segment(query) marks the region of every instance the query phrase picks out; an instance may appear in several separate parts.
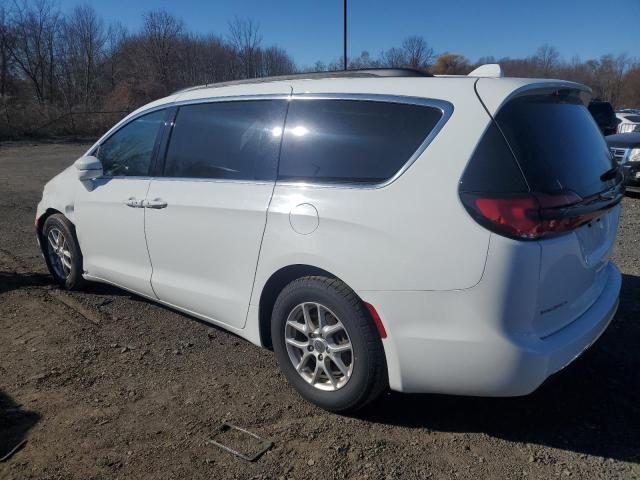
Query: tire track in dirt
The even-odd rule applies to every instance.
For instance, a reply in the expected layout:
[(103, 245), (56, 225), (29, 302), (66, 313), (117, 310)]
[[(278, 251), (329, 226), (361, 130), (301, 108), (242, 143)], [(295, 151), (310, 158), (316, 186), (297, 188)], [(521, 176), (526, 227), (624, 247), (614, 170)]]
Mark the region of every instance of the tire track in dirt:
[[(4, 249), (0, 249), (0, 266), (10, 269), (8, 274), (3, 274), (0, 278), (7, 286), (7, 290), (22, 289), (35, 289), (41, 292), (49, 299), (58, 304), (67, 310), (71, 310), (74, 314), (90, 322), (95, 325), (100, 325), (102, 320), (100, 312), (93, 312), (83, 305), (69, 293), (52, 284), (52, 279), (47, 280), (46, 276), (27, 271), (28, 269), (25, 264), (19, 257)], [(0, 296), (4, 290), (0, 285)]]

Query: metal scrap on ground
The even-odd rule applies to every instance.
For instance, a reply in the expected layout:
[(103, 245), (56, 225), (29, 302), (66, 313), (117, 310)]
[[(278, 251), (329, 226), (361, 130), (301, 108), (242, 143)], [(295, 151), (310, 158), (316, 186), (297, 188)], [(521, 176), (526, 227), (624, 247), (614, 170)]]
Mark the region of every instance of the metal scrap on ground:
[(239, 432), (247, 436), (252, 437), (248, 440), (257, 440), (259, 443), (258, 450), (254, 452), (244, 453), (223, 444), (213, 439), (209, 439), (208, 443), (216, 446), (238, 457), (251, 462), (255, 461), (258, 459), (273, 446), (273, 442), (262, 438), (257, 435), (242, 428), (227, 423), (223, 423), (215, 437), (216, 438), (225, 432), (232, 431)]

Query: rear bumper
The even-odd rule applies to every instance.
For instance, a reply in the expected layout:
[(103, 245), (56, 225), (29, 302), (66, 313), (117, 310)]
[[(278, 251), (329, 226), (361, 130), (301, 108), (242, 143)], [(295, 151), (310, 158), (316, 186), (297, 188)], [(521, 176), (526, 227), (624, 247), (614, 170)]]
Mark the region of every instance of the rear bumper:
[(621, 284), (621, 274), (613, 263), (607, 265), (607, 281), (604, 289), (594, 304), (578, 318), (560, 330), (544, 338), (506, 333), (492, 318), (483, 318), (481, 309), (476, 308), (477, 297), (472, 289), (452, 292), (362, 292), (365, 300), (376, 306), (389, 335), (383, 342), (387, 359), (390, 386), (394, 390), (406, 392), (425, 392), (481, 396), (519, 396), (531, 393), (549, 377), (569, 364), (594, 343), (608, 326), (616, 312)]

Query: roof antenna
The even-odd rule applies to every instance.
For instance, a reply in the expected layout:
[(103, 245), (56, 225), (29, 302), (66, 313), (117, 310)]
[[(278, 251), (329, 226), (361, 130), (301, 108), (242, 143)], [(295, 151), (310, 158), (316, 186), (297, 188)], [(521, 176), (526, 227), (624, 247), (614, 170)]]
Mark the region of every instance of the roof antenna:
[(499, 64), (485, 64), (478, 67), (468, 74), (469, 77), (482, 77), (501, 78), (504, 76), (504, 72)]

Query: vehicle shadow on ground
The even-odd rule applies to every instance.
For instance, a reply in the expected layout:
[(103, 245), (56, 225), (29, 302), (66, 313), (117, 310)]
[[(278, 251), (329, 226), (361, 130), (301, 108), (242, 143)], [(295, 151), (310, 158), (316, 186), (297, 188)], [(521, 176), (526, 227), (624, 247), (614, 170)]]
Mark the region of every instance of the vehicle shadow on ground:
[(52, 284), (53, 281), (50, 275), (42, 273), (35, 273), (31, 272), (27, 273), (19, 273), (3, 271), (0, 271), (0, 294), (21, 288), (32, 287), (44, 287)]
[[(16, 447), (20, 448), (26, 438), (27, 434), (40, 420), (40, 415), (35, 412), (22, 409), (8, 394), (0, 390), (0, 460), (13, 452), (17, 452)], [(6, 461), (11, 460), (8, 457)]]
[(640, 464), (640, 276), (624, 275), (619, 311), (608, 329), (594, 346), (573, 364), (550, 379), (534, 393), (525, 397), (496, 399), (434, 395), (407, 395), (392, 392), (373, 404), (358, 416), (363, 419), (390, 425), (450, 432), (482, 432), (497, 438), (518, 442), (526, 442)]
[[(38, 287), (51, 289), (62, 288), (55, 283), (52, 276), (48, 273), (26, 272), (21, 273), (0, 271), (0, 294), (15, 290), (22, 288)], [(95, 282), (88, 282), (82, 287), (82, 292), (85, 293), (98, 295), (127, 296), (140, 301), (147, 301), (143, 298), (135, 295), (113, 286)]]

